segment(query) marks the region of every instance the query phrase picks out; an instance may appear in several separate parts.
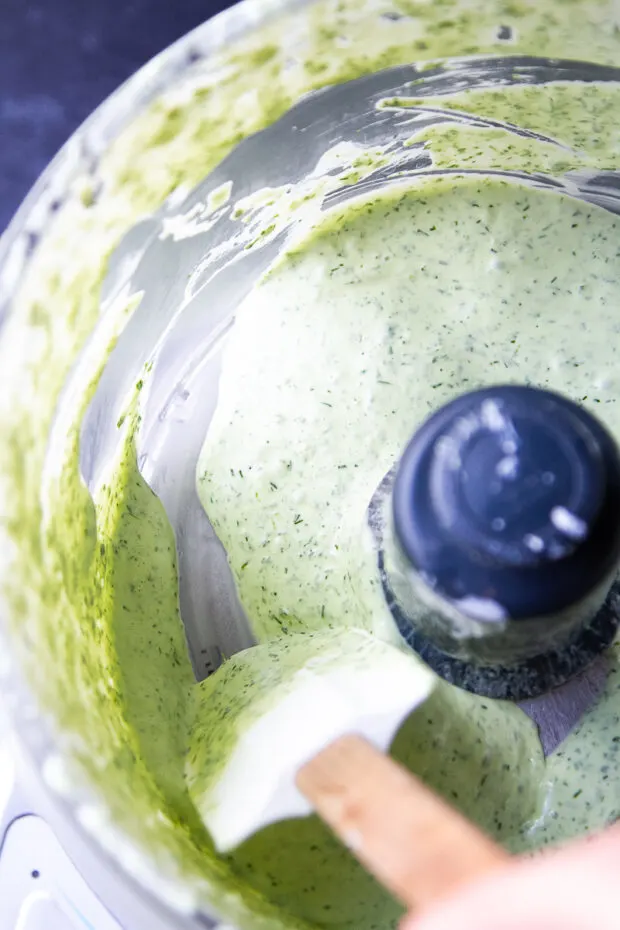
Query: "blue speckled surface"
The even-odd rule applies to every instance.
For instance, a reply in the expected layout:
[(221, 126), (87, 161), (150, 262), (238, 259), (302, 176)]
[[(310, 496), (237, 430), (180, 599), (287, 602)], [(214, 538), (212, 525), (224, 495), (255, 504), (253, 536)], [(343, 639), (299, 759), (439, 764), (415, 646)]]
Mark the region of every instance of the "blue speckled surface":
[(108, 0), (100, 4), (92, 0), (38, 0), (3, 0), (0, 11), (0, 232), (5, 227), (36, 178), (63, 143), (91, 111), (137, 68), (163, 48), (210, 16), (229, 5), (225, 0), (181, 0), (177, 4), (166, 0)]

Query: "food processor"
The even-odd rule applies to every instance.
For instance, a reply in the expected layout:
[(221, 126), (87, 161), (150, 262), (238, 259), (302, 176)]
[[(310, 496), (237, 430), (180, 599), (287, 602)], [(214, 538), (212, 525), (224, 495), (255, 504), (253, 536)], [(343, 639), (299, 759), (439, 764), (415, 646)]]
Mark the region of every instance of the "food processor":
[[(527, 849), (614, 821), (618, 810), (613, 737), (600, 741), (600, 731), (616, 725), (617, 548), (615, 478), (603, 489), (598, 453), (570, 460), (582, 496), (544, 497), (546, 479), (531, 493), (554, 513), (549, 539), (520, 527), (526, 546), (502, 552), (513, 567), (547, 560), (556, 578), (528, 602), (522, 583), (502, 588), (511, 607), (442, 576), (447, 557), (431, 558), (430, 491), (411, 509), (408, 494), (423, 481), (408, 440), (477, 388), (489, 391), (481, 422), (505, 444), (492, 466), (508, 481), (518, 440), (497, 425), (506, 403), (518, 422), (527, 392), (546, 395), (535, 427), (569, 453), (601, 422), (605, 462), (615, 461), (614, 303), (616, 295), (617, 138), (610, 117), (618, 91), (616, 14), (609, 2), (574, 4), (570, 22), (563, 4), (358, 3), (264, 4), (248, 0), (208, 22), (145, 67), (86, 122), (43, 175), (3, 238), (1, 258), (2, 687), (17, 766), (4, 812), (0, 879), (16, 900), (7, 926), (76, 918), (100, 927), (392, 927), (401, 913), (315, 819), (274, 824), (226, 856), (216, 854), (185, 772), (189, 720), (206, 715), (193, 731), (217, 763), (227, 729), (211, 726), (218, 677), (231, 658), (261, 642), (286, 650), (287, 637), (352, 625), (424, 659), (439, 678), (425, 721), (415, 714), (397, 732), (393, 753), (511, 849)], [(475, 633), (442, 638), (427, 622), (434, 609), (410, 580), (413, 564), (427, 587), (459, 609)], [(443, 466), (428, 479), (454, 502), (454, 438), (473, 409), (467, 406), (443, 433)], [(553, 736), (541, 743), (544, 700), (561, 686), (573, 688), (554, 708)], [(538, 643), (517, 621), (540, 614), (558, 619)], [(582, 556), (599, 515), (607, 514), (605, 542)], [(503, 645), (490, 656), (486, 624), (503, 631)], [(594, 747), (601, 757), (597, 777), (582, 760)], [(401, 314), (414, 300), (418, 330)], [(436, 253), (422, 243), (439, 230)], [(512, 509), (526, 509), (524, 484)], [(33, 849), (46, 859), (23, 868)], [(571, 415), (571, 439), (557, 425)], [(485, 244), (477, 250), (476, 209)], [(237, 707), (226, 691), (224, 717)], [(578, 553), (571, 572), (555, 572)], [(495, 535), (507, 529), (494, 511)]]

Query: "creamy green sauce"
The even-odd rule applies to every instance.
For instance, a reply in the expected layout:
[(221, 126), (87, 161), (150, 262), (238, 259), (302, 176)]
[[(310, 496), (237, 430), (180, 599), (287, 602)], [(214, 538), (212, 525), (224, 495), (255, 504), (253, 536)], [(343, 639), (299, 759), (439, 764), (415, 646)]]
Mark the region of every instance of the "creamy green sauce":
[[(226, 858), (216, 856), (184, 784), (183, 772), (195, 689), (178, 612), (174, 542), (162, 507), (138, 473), (131, 437), (95, 503), (82, 485), (77, 466), (79, 422), (109, 347), (102, 345), (69, 410), (54, 470), (41, 487), (50, 428), (65, 379), (99, 318), (99, 290), (111, 252), (132, 223), (160, 205), (179, 185), (194, 186), (239, 140), (273, 120), (308, 90), (404, 62), (477, 54), (532, 54), (616, 64), (620, 49), (618, 10), (613, 2), (438, 2), (341, 0), (295, 11), (215, 55), (211, 71), (160, 99), (123, 131), (99, 165), (100, 186), (85, 178), (75, 185), (30, 265), (0, 342), (0, 367), (5, 379), (0, 399), (0, 583), (18, 654), (42, 703), (52, 709), (63, 747), (84, 766), (112, 817), (154, 863), (154, 873), (179, 882), (206, 908), (213, 906), (241, 927), (347, 926), (385, 929), (394, 925), (399, 910), (315, 820), (273, 826)], [(229, 345), (218, 411), (203, 452), (200, 493), (228, 550), (241, 597), (261, 638), (350, 622), (389, 636), (363, 533), (364, 513), (371, 493), (422, 416), (463, 388), (507, 379), (552, 386), (587, 404), (620, 436), (615, 346), (619, 264), (617, 219), (596, 208), (516, 185), (454, 179), (421, 182), (369, 204), (350, 205), (304, 236), (246, 301)], [(506, 715), (529, 747), (532, 727), (516, 709), (494, 708), (503, 725), (487, 725), (480, 701), (442, 687), (397, 737), (395, 752), (512, 847), (554, 839), (604, 823), (618, 815), (619, 677), (614, 649), (608, 692), (541, 772), (523, 769)], [(474, 91), (434, 102), (562, 138), (568, 150), (458, 123), (423, 133), (438, 168), (511, 167), (554, 173), (574, 168), (618, 166), (617, 87), (592, 85)], [(239, 369), (235, 355), (246, 342), (255, 364)], [(118, 306), (111, 319), (120, 331), (130, 309)], [(286, 450), (265, 442), (286, 434)], [(429, 734), (447, 734), (434, 746)], [(530, 837), (528, 823), (541, 815)]]
[(385, 628), (385, 611), (373, 569), (374, 555), (361, 531), (370, 498), (418, 425), (433, 410), (463, 390), (504, 380), (552, 387), (588, 404), (616, 430), (620, 429), (620, 414), (616, 402), (620, 385), (612, 339), (620, 328), (615, 304), (620, 272), (617, 237), (620, 224), (614, 215), (567, 198), (499, 180), (445, 178), (419, 179), (411, 192), (396, 191), (334, 213), (280, 262), (240, 307), (224, 360), (219, 402), (198, 467), (200, 495), (228, 554), (242, 598), (261, 637), (349, 621), (380, 634)]
[[(375, 556), (362, 529), (369, 498), (427, 412), (466, 389), (499, 382), (532, 383), (561, 391), (590, 407), (618, 436), (620, 423), (614, 341), (620, 329), (615, 298), (620, 281), (617, 216), (568, 197), (501, 180), (447, 176), (427, 179), (333, 213), (284, 256), (242, 305), (225, 355), (218, 406), (199, 462), (199, 489), (205, 506), (227, 550), (240, 594), (260, 638), (285, 637), (296, 631), (351, 624), (388, 637), (391, 622), (377, 582)], [(520, 820), (507, 814), (505, 799), (515, 792), (490, 788), (483, 765), (451, 769), (449, 782), (435, 782), (441, 766), (421, 770), (431, 782), (459, 804), (463, 784), (479, 792), (467, 812), (512, 848), (521, 849), (610, 822), (618, 808), (613, 736), (618, 700), (615, 674), (610, 677), (609, 692), (535, 778), (546, 786), (545, 797)], [(489, 722), (489, 701), (469, 696), (468, 718), (482, 728), (486, 748), (499, 738), (495, 757), (506, 761), (515, 741), (508, 725)], [(451, 733), (451, 750), (468, 753), (472, 735), (462, 726)], [(515, 768), (529, 769), (530, 753), (516, 756)], [(448, 688), (445, 698), (456, 706), (465, 696)], [(496, 703), (492, 711), (499, 715), (515, 710)], [(408, 759), (414, 771), (421, 771), (414, 754)]]

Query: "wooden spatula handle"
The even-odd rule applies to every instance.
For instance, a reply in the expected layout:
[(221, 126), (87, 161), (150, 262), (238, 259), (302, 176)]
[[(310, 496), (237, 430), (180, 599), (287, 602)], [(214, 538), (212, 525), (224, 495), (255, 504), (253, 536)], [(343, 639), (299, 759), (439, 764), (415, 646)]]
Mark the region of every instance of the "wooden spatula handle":
[(423, 908), (439, 900), (458, 886), (481, 876), (510, 860), (508, 854), (411, 774), (359, 736), (351, 735), (340, 738), (316, 756), (299, 771), (296, 784), (318, 813), (365, 867), (411, 911)]

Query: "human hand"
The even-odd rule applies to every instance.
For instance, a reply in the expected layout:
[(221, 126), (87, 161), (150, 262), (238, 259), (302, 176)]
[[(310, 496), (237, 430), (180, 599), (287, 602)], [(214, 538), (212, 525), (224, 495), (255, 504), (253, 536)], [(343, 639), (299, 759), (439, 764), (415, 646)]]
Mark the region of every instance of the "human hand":
[(402, 923), (401, 930), (620, 930), (620, 824), (596, 836), (575, 842), (561, 849), (546, 852), (532, 858), (520, 858), (482, 880), (457, 891), (453, 896), (417, 917), (409, 916)]

